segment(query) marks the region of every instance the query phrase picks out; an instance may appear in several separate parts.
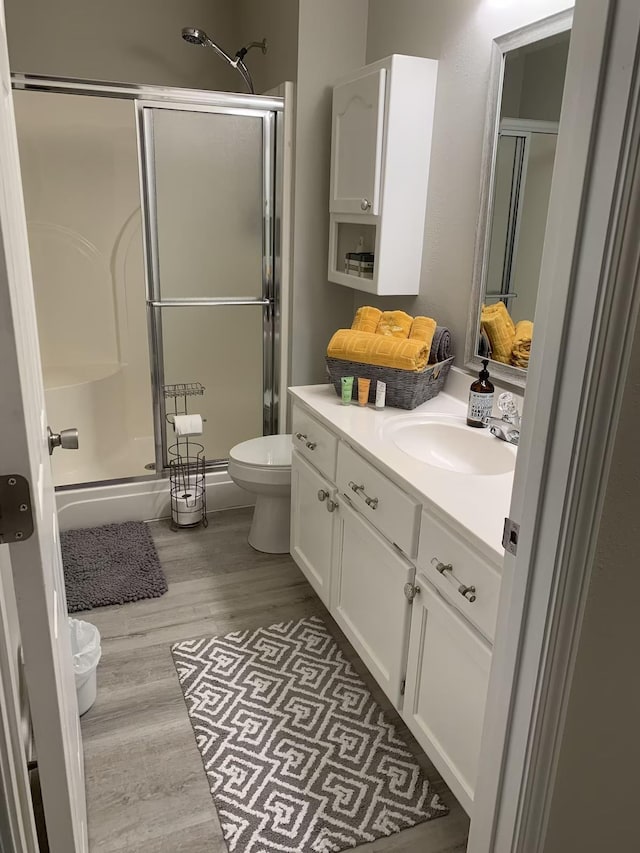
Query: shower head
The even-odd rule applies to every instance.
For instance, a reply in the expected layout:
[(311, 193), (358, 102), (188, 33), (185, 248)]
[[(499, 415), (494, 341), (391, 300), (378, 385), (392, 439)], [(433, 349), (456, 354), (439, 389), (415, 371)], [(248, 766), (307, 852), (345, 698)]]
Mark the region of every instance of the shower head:
[(241, 49), (233, 58), (219, 45), (207, 36), (205, 31), (196, 27), (184, 27), (181, 33), (183, 39), (190, 44), (210, 47), (223, 59), (239, 72), (243, 78), (251, 94), (255, 93), (251, 76), (244, 62), (244, 57), (249, 49), (253, 47), (260, 47), (264, 54), (267, 48), (265, 39), (261, 42), (252, 42), (246, 47)]
[(206, 32), (198, 28), (192, 27), (186, 27), (182, 29), (182, 38), (188, 43), (196, 45), (205, 46), (208, 39)]

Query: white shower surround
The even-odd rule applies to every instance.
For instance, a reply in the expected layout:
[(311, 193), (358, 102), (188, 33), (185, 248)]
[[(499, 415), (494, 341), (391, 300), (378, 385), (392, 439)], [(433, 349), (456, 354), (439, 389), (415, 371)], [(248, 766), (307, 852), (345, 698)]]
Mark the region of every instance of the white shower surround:
[[(143, 481), (117, 483), (58, 491), (56, 497), (60, 529), (64, 530), (130, 521), (146, 521), (170, 517), (169, 480), (151, 478)], [(254, 501), (253, 497), (232, 482), (226, 471), (212, 471), (205, 475), (208, 514), (221, 510), (252, 505)]]

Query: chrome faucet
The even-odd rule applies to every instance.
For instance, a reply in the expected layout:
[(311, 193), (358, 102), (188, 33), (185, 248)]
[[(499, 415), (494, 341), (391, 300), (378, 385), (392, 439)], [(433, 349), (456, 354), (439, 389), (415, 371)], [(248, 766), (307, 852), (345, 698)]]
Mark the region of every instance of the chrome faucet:
[(505, 392), (500, 395), (498, 399), (497, 405), (502, 414), (502, 418), (490, 417), (486, 418), (484, 422), (488, 427), (491, 433), (498, 438), (509, 443), (517, 446), (519, 443), (521, 418), (511, 393)]

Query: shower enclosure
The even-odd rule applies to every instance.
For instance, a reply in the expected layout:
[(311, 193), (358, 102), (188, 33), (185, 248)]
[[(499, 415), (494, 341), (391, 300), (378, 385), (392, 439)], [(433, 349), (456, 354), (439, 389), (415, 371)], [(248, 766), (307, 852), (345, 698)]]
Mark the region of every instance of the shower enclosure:
[(12, 77), (49, 422), (80, 429), (80, 450), (53, 455), (54, 482), (61, 487), (165, 476), (173, 430), (167, 421), (163, 388), (169, 384), (199, 382), (206, 388), (195, 409), (206, 419), (203, 438), (209, 471), (224, 470), (230, 446), (245, 439), (278, 431), (279, 391), (280, 261), (283, 98), (64, 80), (17, 74)]

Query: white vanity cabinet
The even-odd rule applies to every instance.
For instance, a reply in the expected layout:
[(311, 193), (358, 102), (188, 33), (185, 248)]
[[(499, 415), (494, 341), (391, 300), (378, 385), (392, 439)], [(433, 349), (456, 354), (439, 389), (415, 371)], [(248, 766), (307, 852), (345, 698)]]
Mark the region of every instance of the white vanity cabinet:
[[(333, 95), (330, 189), (330, 237), (328, 277), (332, 281), (378, 295), (418, 294), (419, 290), (438, 60), (399, 55), (393, 55), (356, 71), (335, 85)], [(373, 269), (357, 271), (346, 266), (346, 254), (360, 251), (374, 254)]]
[(417, 575), (411, 619), (411, 630), (406, 673), (406, 687), (402, 715), (409, 728), (437, 768), (465, 810), (471, 814), (477, 772), (491, 659), (491, 648), (422, 575)]
[(337, 504), (337, 489), (309, 464), (300, 454), (294, 451), (292, 461), (291, 504), (291, 554), (326, 607), (330, 607), (330, 591), (333, 541)]
[(293, 410), (294, 448), (292, 470), (291, 554), (384, 692), (388, 696), (464, 808), (471, 814), (478, 766), (500, 583), (499, 567), (472, 537), (442, 521), (426, 499), (404, 487), (402, 478), (391, 480), (389, 468), (384, 474), (351, 438), (352, 421), (340, 432), (328, 418), (321, 423), (306, 407), (295, 402)]
[(335, 556), (332, 601), (330, 611), (360, 656), (394, 705), (400, 708), (411, 614), (411, 606), (404, 592), (405, 585), (413, 583), (415, 568), (403, 555), (386, 540), (352, 507), (348, 499), (340, 497), (335, 544)]

